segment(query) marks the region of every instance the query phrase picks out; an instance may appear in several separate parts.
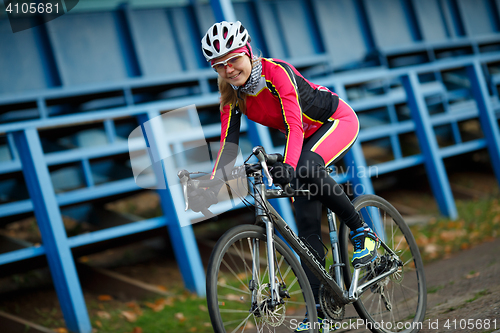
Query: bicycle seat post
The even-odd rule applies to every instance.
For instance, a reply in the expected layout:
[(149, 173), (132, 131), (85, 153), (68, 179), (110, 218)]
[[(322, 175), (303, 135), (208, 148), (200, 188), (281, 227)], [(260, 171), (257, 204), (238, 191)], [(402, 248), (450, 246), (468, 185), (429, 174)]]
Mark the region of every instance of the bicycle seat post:
[(344, 285), (343, 280), (343, 276), (341, 267), (346, 265), (341, 262), (340, 256), (340, 252), (338, 236), (337, 230), (336, 219), (336, 215), (329, 209), (327, 209), (327, 215), (329, 227), (329, 233), (332, 250), (333, 261), (334, 275), (336, 281), (339, 286), (343, 287)]

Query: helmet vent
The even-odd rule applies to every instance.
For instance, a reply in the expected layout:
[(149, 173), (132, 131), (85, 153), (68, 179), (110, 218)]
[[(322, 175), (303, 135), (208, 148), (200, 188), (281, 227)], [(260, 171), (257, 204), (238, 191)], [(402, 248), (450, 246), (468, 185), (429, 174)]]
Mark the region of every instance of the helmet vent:
[(211, 46), (211, 42), (209, 37), (207, 34), (206, 39), (206, 43), (210, 46)]
[(217, 52), (220, 52), (220, 45), (219, 40), (215, 40), (214, 42), (214, 46)]
[(214, 25), (212, 34), (215, 36), (217, 35), (218, 31), (217, 27), (218, 26)]
[(203, 50), (206, 55), (210, 57), (214, 54), (213, 53), (205, 49)]
[(228, 34), (228, 30), (227, 27), (224, 27), (223, 30), (223, 37), (226, 38)]
[(233, 44), (234, 38), (232, 35), (228, 40), (226, 44), (226, 48), (231, 48), (232, 44)]

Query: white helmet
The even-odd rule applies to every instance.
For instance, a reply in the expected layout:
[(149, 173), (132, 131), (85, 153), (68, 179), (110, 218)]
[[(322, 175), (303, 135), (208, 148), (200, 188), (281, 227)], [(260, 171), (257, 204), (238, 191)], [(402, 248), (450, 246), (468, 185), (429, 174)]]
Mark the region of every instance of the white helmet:
[(216, 23), (209, 29), (202, 40), (202, 46), (203, 54), (208, 61), (221, 57), (232, 51), (241, 47), (245, 46), (247, 42), (250, 42), (250, 37), (246, 28), (242, 25), (240, 21), (230, 22), (223, 21), (219, 23)]

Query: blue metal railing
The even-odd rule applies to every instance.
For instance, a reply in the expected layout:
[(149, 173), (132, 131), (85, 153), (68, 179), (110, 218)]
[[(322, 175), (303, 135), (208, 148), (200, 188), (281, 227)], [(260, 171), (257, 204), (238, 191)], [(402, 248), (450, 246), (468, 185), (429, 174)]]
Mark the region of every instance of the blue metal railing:
[[(0, 225), (18, 216), (35, 213), (44, 244), (0, 254), (0, 266), (46, 255), (68, 327), (73, 332), (90, 332), (91, 328), (71, 253), (74, 248), (155, 229), (167, 227), (174, 244), (175, 254), (187, 288), (204, 295), (204, 275), (192, 228), (185, 227), (197, 214), (177, 215), (178, 199), (173, 191), (158, 190), (163, 216), (67, 238), (62, 222), (62, 210), (66, 207), (140, 190), (131, 174), (116, 178), (106, 176), (101, 160), (115, 161), (128, 152), (127, 131), (167, 111), (194, 104), (209, 117), (203, 129), (208, 139), (219, 136), (216, 74), (206, 66), (197, 46), (202, 35), (215, 20), (238, 18), (252, 31), (254, 50), (260, 49), (264, 56), (283, 56), (315, 82), (331, 88), (350, 104), (360, 117), (362, 128), (358, 139), (345, 158), (346, 165), (367, 171), (362, 175), (347, 172), (333, 176), (341, 183), (349, 181), (370, 193), (374, 192), (371, 179), (377, 175), (424, 164), (441, 213), (454, 218), (458, 216), (443, 162), (445, 158), (481, 149), (488, 149), (494, 172), (500, 184), (499, 96), (500, 38), (498, 31), (498, 13), (486, 13), (479, 28), (470, 26), (478, 18), (465, 11), (469, 2), (417, 1), (383, 0), (393, 15), (378, 16), (379, 8), (368, 1), (334, 0), (246, 1), (210, 0), (210, 6), (191, 1), (189, 5), (156, 10), (124, 7), (97, 15), (83, 13), (71, 14), (84, 26), (99, 16), (107, 30), (98, 39), (110, 45), (101, 45), (111, 62), (100, 62), (98, 49), (89, 51), (90, 62), (75, 49), (82, 41), (72, 41), (71, 34), (53, 30), (59, 27), (71, 30), (72, 21), (64, 17), (17, 35), (0, 34), (0, 65), (5, 69), (0, 84)], [(242, 127), (252, 145), (261, 144), (269, 151), (278, 151), (283, 148), (274, 142), (268, 129), (247, 120)], [(156, 127), (146, 143), (135, 142), (134, 150), (160, 151), (167, 140), (179, 149), (189, 136), (173, 138)], [(78, 171), (82, 177), (75, 188), (58, 184), (54, 175), (61, 170)], [(464, 141), (460, 128), (460, 122), (479, 121), (483, 136)], [(153, 186), (157, 180), (168, 178), (168, 166), (162, 163), (146, 180)], [(293, 215), (288, 200), (275, 202), (278, 211), (293, 225)], [(415, 152), (406, 153), (401, 137), (413, 134), (419, 143)], [(71, 147), (71, 141), (99, 132), (100, 145), (89, 142)], [(436, 131), (442, 127), (453, 142), (443, 147)], [(383, 31), (398, 21), (397, 39), (389, 39)], [(386, 152), (383, 161), (368, 152), (370, 146)], [(14, 187), (19, 194), (24, 186), (30, 197), (9, 195)], [(32, 65), (29, 73), (16, 65), (23, 62)], [(482, 12), (490, 2), (483, 0), (477, 11)], [(454, 21), (441, 19), (443, 11), (452, 16)], [(93, 37), (79, 30), (82, 40)], [(6, 20), (0, 20), (0, 30), (7, 26)], [(114, 80), (104, 79), (107, 69)], [(220, 210), (232, 208), (228, 202)], [(273, 13), (280, 19), (270, 20)]]

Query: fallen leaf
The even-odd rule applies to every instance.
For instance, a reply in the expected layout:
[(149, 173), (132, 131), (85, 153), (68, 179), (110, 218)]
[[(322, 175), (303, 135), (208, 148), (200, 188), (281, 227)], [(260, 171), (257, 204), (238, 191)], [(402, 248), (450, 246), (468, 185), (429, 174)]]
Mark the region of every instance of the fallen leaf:
[(68, 333), (68, 330), (65, 328), (57, 328), (53, 330), (56, 332), (59, 333)]
[(143, 331), (141, 327), (134, 327), (133, 331), (131, 332), (134, 333), (143, 333)]
[(197, 330), (197, 328), (196, 327), (192, 327), (188, 330), (191, 332), (196, 332)]
[(139, 305), (135, 302), (129, 302), (125, 304), (130, 308), (133, 309), (134, 312), (138, 315), (142, 315), (142, 311)]
[(208, 311), (206, 306), (202, 305), (199, 305), (199, 310), (204, 311), (202, 312), (207, 312)]
[(480, 274), (480, 272), (475, 272), (477, 273), (473, 273), (466, 275), (466, 277), (464, 278), (468, 279), (477, 278)]
[(96, 319), (95, 324), (96, 326), (100, 328), (102, 328), (102, 324), (101, 321), (97, 320)]
[(113, 300), (113, 297), (110, 295), (99, 295), (98, 298), (98, 300), (103, 301), (109, 301)]
[(137, 314), (133, 313), (135, 312), (127, 311), (122, 311), (121, 313), (125, 318), (127, 321), (131, 322), (135, 322), (137, 319)]
[(146, 302), (145, 305), (153, 310), (153, 311), (158, 312), (164, 309), (165, 305), (164, 303), (160, 303), (158, 304), (154, 303)]
[(446, 242), (450, 242), (454, 240), (459, 237), (465, 236), (467, 233), (467, 231), (463, 229), (459, 229), (457, 230), (452, 230), (442, 231), (439, 237), (444, 241)]
[(163, 291), (167, 291), (167, 288), (166, 287), (162, 285), (158, 285), (157, 288)]
[(173, 297), (169, 297), (167, 298), (161, 298), (156, 300), (155, 303), (157, 305), (173, 306), (174, 304), (174, 299)]
[(240, 301), (240, 297), (236, 295), (232, 294), (228, 294), (226, 297), (226, 299), (233, 301)]
[(108, 312), (104, 311), (98, 311), (97, 314), (98, 317), (102, 319), (110, 319), (111, 317), (111, 316)]
[(438, 254), (439, 248), (437, 245), (430, 243), (424, 247), (424, 252), (429, 255), (430, 258), (436, 258)]
[(470, 248), (470, 244), (466, 243), (462, 243), (460, 246), (461, 249), (464, 250), (468, 249)]
[(184, 313), (176, 313), (175, 316), (175, 318), (181, 322), (181, 323), (185, 321), (186, 319), (184, 315), (182, 314)]
[(250, 330), (256, 327), (255, 326), (252, 322), (251, 322), (249, 320), (245, 326), (245, 329), (250, 329)]

